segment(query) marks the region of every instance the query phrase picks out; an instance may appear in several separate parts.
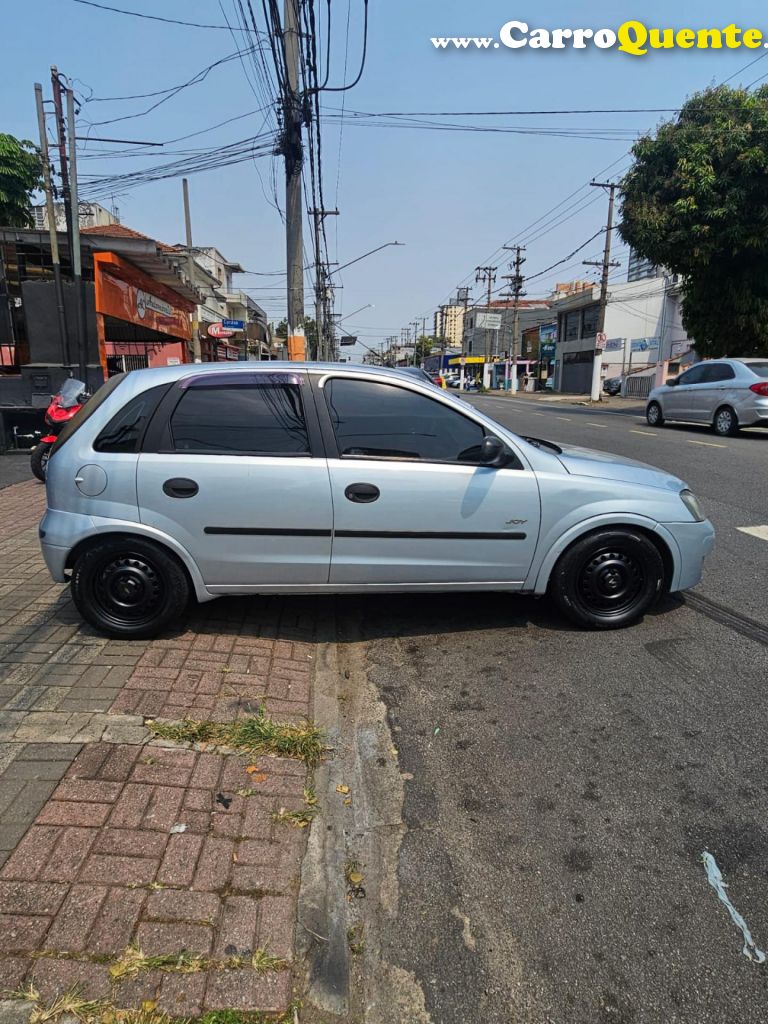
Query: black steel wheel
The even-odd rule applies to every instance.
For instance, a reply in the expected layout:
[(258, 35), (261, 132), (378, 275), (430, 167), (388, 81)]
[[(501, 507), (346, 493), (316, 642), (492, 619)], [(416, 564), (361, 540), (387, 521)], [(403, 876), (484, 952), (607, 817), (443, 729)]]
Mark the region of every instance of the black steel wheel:
[(646, 411), (646, 419), (649, 426), (662, 426), (664, 422), (663, 412), (659, 403), (655, 401), (653, 401), (648, 404)]
[(72, 576), (71, 589), (74, 602), (83, 617), (101, 632), (113, 637), (139, 639), (154, 636), (180, 618), (189, 602), (190, 586), (186, 573), (176, 557), (160, 546), (141, 538), (121, 537), (106, 539), (90, 547), (77, 559)]
[(549, 590), (552, 599), (567, 617), (582, 627), (602, 629), (622, 628), (635, 622), (652, 607), (664, 589), (665, 575), (663, 559), (656, 545), (643, 533), (629, 529), (614, 528), (588, 535), (566, 551), (557, 564), (551, 578)]
[(30, 457), (30, 467), (33, 474), (39, 481), (45, 482), (46, 476), (47, 466), (53, 444), (50, 442), (40, 442), (32, 451)]

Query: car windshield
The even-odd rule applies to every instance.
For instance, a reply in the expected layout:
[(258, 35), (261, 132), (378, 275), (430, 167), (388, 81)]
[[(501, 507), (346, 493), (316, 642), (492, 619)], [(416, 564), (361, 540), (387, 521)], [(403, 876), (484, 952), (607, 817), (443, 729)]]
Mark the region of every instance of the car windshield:
[(756, 375), (764, 378), (768, 378), (768, 361), (764, 362), (751, 362), (747, 364), (749, 369)]
[(72, 408), (80, 403), (81, 396), (86, 390), (86, 386), (83, 382), (73, 378), (69, 378), (63, 384), (59, 393), (59, 404), (61, 408), (66, 409)]

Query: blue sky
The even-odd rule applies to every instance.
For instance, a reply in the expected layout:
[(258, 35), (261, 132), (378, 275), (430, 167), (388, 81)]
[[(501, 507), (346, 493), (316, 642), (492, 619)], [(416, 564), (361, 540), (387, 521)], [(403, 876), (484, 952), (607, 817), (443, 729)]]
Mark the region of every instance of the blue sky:
[[(547, 219), (534, 223), (596, 174), (613, 175), (627, 167), (628, 134), (651, 129), (662, 116), (650, 113), (451, 119), (463, 123), (555, 130), (599, 129), (603, 139), (524, 134), (433, 131), (360, 125), (338, 117), (343, 103), (346, 111), (460, 111), (598, 108), (675, 108), (696, 90), (724, 80), (768, 51), (660, 51), (639, 59), (613, 51), (493, 50), (482, 52), (436, 51), (430, 36), (495, 36), (512, 17), (536, 27), (616, 27), (626, 19), (640, 19), (650, 26), (706, 28), (736, 24), (768, 30), (765, 6), (754, 2), (594, 2), (587, 4), (444, 0), (371, 0), (368, 59), (361, 84), (346, 94), (325, 94), (327, 117), (323, 134), (326, 205), (340, 208), (341, 216), (327, 221), (332, 258), (342, 264), (390, 240), (407, 243), (403, 248), (388, 248), (338, 275), (338, 309), (344, 314), (370, 303), (375, 306), (346, 320), (343, 327), (371, 344), (432, 311), (462, 282), (472, 283), (475, 265), (492, 262), (508, 273), (500, 245), (518, 239), (528, 242), (526, 273), (537, 274), (597, 233), (606, 216), (603, 195), (584, 189)], [(96, 10), (67, 0), (6, 1), (3, 17), (3, 60), (0, 66), (0, 130), (31, 139), (36, 136), (33, 83), (40, 80), (49, 96), (49, 65), (55, 62), (84, 97), (114, 97), (150, 92), (180, 83), (235, 49), (230, 32), (168, 25)], [(281, 202), (283, 191), (281, 163), (270, 156), (190, 177), (195, 244), (213, 244), (252, 271), (282, 272), (285, 248), (280, 216), (270, 203), (274, 173)], [(203, 83), (187, 88), (149, 114), (90, 131), (143, 141), (172, 139), (261, 107), (236, 59), (212, 70)], [(133, 188), (116, 198), (123, 223), (170, 243), (184, 240), (181, 183), (177, 178)], [(343, 81), (349, 9), (348, 76), (356, 75), (360, 54), (363, 0), (333, 0), (331, 84)], [(103, 0), (118, 7), (208, 24), (234, 18), (235, 0)], [(188, 141), (190, 147), (226, 145), (259, 132), (264, 115), (252, 115)], [(250, 276), (239, 280), (275, 319), (285, 313), (280, 277)], [(143, 111), (153, 99), (84, 103), (82, 120), (94, 122)], [(599, 239), (564, 267), (531, 283), (529, 295), (545, 294), (554, 281), (586, 276), (579, 260), (598, 256)], [(81, 174), (110, 174), (155, 163), (153, 158), (80, 159)], [(768, 58), (733, 79), (747, 85), (768, 72)]]

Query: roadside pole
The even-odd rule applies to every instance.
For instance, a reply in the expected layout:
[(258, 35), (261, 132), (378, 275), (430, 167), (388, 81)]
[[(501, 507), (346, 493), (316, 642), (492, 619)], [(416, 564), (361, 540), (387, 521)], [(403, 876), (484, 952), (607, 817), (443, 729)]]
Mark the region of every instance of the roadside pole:
[(75, 289), (78, 362), (80, 379), (87, 387), (87, 332), (84, 291), (82, 277), (82, 258), (79, 224), (78, 181), (77, 169), (74, 101), (74, 91), (69, 87), (66, 91), (67, 103), (67, 127), (69, 139), (69, 159), (71, 210), (71, 257)]
[[(195, 289), (195, 278), (191, 220), (188, 183), (187, 177), (182, 179), (186, 237), (187, 259), (187, 272), (191, 288)], [(192, 351), (194, 363), (202, 363), (199, 325), (192, 330)]]
[(287, 310), (288, 329), (287, 342), (289, 360), (300, 361), (306, 358), (306, 343), (304, 333), (303, 231), (302, 178), (303, 154), (302, 127), (302, 103), (299, 87), (299, 32), (297, 0), (284, 0), (283, 43), (286, 78), (283, 100), (284, 123), (281, 150), (285, 160), (286, 184), (286, 210)]
[(44, 188), (50, 240), (60, 340), (63, 366), (70, 367), (70, 358), (58, 243), (58, 239), (52, 190), (50, 161), (47, 138), (43, 101), (42, 84), (36, 83), (34, 87), (35, 92), (43, 173)]
[[(592, 261), (584, 261), (585, 265), (596, 266), (602, 266), (602, 272), (600, 302), (598, 323), (596, 335), (604, 337), (608, 294), (609, 274), (611, 268), (620, 266), (619, 262), (611, 262), (611, 250), (615, 199), (615, 195), (618, 185), (614, 183), (602, 183), (592, 181), (591, 186), (609, 190), (609, 205), (604, 254), (602, 264)], [(601, 400), (601, 380), (603, 349), (595, 347), (591, 391), (591, 398), (593, 402)]]
[(55, 115), (57, 139), (60, 161), (60, 171), (68, 241), (71, 245), (72, 217), (72, 212), (68, 168), (67, 164), (68, 160), (65, 133), (65, 128), (62, 97), (62, 88), (57, 67), (52, 64), (51, 69), (51, 78)]
[(518, 393), (518, 360), (520, 319), (519, 310), (520, 298), (526, 294), (523, 290), (524, 279), (521, 272), (522, 265), (527, 260), (521, 255), (525, 250), (525, 246), (505, 247), (505, 249), (512, 248), (516, 255), (513, 263), (514, 273), (510, 275), (506, 275), (505, 280), (511, 281), (512, 297), (514, 301), (513, 316), (512, 346), (512, 385), (511, 389), (513, 394)]

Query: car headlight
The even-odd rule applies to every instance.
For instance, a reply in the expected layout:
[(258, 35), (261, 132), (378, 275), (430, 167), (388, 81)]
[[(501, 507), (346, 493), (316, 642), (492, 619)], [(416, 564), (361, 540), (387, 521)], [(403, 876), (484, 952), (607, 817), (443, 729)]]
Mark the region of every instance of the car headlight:
[(690, 489), (685, 489), (680, 492), (680, 498), (696, 522), (703, 522), (706, 518), (696, 497)]

